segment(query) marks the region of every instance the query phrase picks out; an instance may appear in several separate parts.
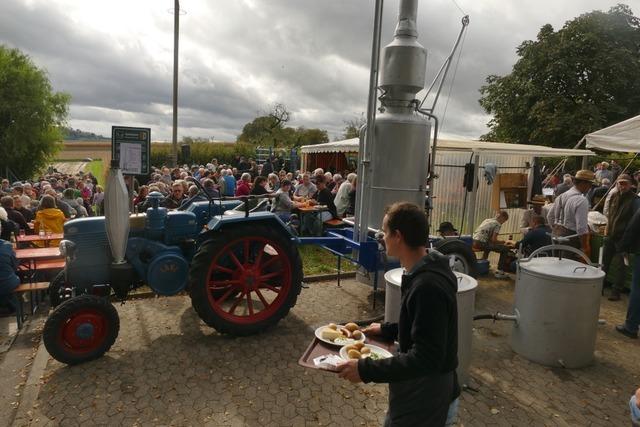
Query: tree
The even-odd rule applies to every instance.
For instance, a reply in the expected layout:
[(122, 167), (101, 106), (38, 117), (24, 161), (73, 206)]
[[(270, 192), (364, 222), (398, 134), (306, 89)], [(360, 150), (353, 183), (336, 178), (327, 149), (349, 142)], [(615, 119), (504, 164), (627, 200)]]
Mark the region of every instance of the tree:
[(271, 107), (269, 111), (258, 117), (244, 126), (242, 132), (237, 138), (237, 142), (247, 142), (262, 146), (270, 146), (277, 147), (279, 143), (283, 140), (285, 125), (292, 117), (291, 113), (287, 109), (285, 105), (281, 103), (276, 103)]
[(45, 71), (36, 67), (30, 58), (16, 49), (10, 49), (0, 44), (0, 174), (4, 174), (7, 167), (21, 178), (29, 177), (45, 166), (47, 161), (58, 151), (63, 135), (61, 128), (68, 113), (68, 104), (71, 97), (67, 94), (53, 91)]
[(296, 128), (284, 126), (291, 120), (292, 115), (283, 104), (277, 103), (272, 106), (269, 112), (264, 113), (250, 122), (244, 125), (242, 132), (237, 138), (237, 142), (248, 142), (259, 146), (280, 147), (295, 147), (303, 145), (317, 144), (329, 141), (327, 131), (321, 129), (300, 127)]
[(345, 126), (343, 129), (343, 139), (350, 139), (359, 137), (359, 133), (362, 126), (366, 124), (366, 119), (363, 112), (359, 117), (344, 121)]
[(305, 145), (312, 145), (324, 143), (329, 142), (328, 131), (317, 128), (312, 128), (298, 127), (295, 131), (293, 146), (299, 147)]
[(517, 49), (518, 59), (511, 73), (505, 76), (489, 75), (486, 80), (487, 84), (480, 89), (482, 96), (479, 102), (486, 112), (494, 115), (488, 124), (490, 132), (481, 138), (487, 140), (564, 147), (574, 146), (585, 134), (637, 115), (640, 110), (640, 59), (638, 48), (640, 44), (640, 19), (636, 18), (628, 6), (619, 4), (607, 12), (595, 11), (584, 14), (566, 23), (562, 29), (556, 31), (548, 24), (542, 27), (535, 41), (525, 41)]

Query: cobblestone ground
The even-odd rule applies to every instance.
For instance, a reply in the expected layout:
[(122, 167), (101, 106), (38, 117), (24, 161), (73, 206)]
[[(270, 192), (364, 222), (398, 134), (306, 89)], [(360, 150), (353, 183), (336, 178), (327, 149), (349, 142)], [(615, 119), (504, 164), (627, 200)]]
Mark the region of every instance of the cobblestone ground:
[[(381, 425), (386, 409), (386, 387), (382, 385), (352, 385), (338, 379), (334, 374), (305, 369), (297, 366), (297, 360), (310, 341), (313, 328), (328, 321), (372, 317), (370, 289), (353, 281), (343, 281), (343, 288), (337, 288), (334, 283), (313, 284), (303, 291), (295, 308), (277, 327), (262, 335), (235, 339), (222, 336), (203, 324), (191, 308), (188, 296), (134, 301), (118, 307), (121, 318), (120, 336), (114, 348), (103, 358), (80, 366), (66, 367), (51, 359), (45, 371), (30, 425), (173, 425), (240, 426), (268, 425), (279, 426), (328, 425), (340, 426)], [(600, 327), (596, 365), (580, 370), (551, 369), (531, 363), (513, 353), (508, 345), (509, 324), (478, 321), (474, 333), (474, 349), (471, 371), (473, 391), (463, 392), (460, 426), (543, 425), (628, 425), (627, 400), (634, 388), (640, 384), (638, 343), (617, 337), (611, 326), (621, 320), (626, 302), (610, 303), (603, 299), (602, 316), (609, 324)], [(501, 310), (507, 313), (511, 307), (513, 283), (508, 281), (481, 282), (477, 303), (477, 312)]]
[[(594, 364), (587, 368), (572, 370), (545, 367), (528, 361), (511, 351), (508, 340), (511, 328), (510, 322), (476, 321), (474, 326), (472, 366), (470, 372), (478, 392), (464, 392), (461, 405), (461, 420), (468, 426), (502, 425), (519, 426), (527, 425), (572, 426), (630, 426), (628, 399), (640, 385), (640, 342), (622, 336), (613, 330), (614, 325), (622, 322), (626, 313), (627, 297), (618, 302), (610, 302), (603, 296), (601, 304), (600, 318), (606, 320), (607, 324), (599, 326)], [(476, 312), (512, 312), (514, 282), (493, 280), (481, 282), (476, 301)], [(580, 307), (568, 307), (568, 315)]]

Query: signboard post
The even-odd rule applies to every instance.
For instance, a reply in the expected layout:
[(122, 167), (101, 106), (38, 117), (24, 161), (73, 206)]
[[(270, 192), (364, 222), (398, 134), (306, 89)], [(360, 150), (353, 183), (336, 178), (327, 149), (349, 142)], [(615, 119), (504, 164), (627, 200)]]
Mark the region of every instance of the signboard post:
[(150, 128), (140, 128), (130, 127), (112, 126), (112, 159), (118, 159), (123, 175), (148, 175), (150, 172)]
[(132, 127), (112, 126), (112, 158), (118, 160), (123, 175), (128, 175), (130, 180), (130, 211), (133, 211), (133, 201), (134, 183), (135, 175), (148, 175), (150, 172), (150, 128), (140, 128)]

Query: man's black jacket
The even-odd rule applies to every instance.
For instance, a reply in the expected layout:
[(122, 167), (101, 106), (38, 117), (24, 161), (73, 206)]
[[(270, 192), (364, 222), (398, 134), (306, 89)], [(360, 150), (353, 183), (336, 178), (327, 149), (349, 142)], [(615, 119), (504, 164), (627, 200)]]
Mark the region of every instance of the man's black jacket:
[(637, 254), (640, 253), (640, 239), (637, 237), (640, 236), (640, 209), (638, 209), (631, 218), (620, 241), (616, 244), (616, 248), (621, 252), (633, 253)]
[(390, 383), (389, 396), (390, 402), (388, 418), (392, 418), (390, 425), (409, 425), (418, 420), (418, 425), (439, 425), (440, 421), (426, 422), (432, 415), (443, 422), (448, 406), (460, 393), (455, 372), (457, 365), (458, 332), (457, 321), (457, 280), (449, 266), (449, 258), (433, 250), (420, 261), (419, 265), (402, 278), (400, 319), (398, 324), (383, 323), (382, 331), (386, 338), (399, 340), (399, 351), (394, 357), (380, 360), (363, 359), (359, 361), (358, 368), (361, 379), (366, 382)]

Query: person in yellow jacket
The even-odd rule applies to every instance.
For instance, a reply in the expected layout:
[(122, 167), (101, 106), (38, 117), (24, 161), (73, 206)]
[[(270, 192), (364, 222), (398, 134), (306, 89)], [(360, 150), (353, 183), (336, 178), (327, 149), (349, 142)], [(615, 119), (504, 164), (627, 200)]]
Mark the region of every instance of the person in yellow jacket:
[[(65, 217), (62, 211), (56, 207), (55, 199), (49, 195), (44, 195), (41, 200), (36, 215), (34, 222), (34, 228), (36, 233), (38, 233), (42, 230), (53, 233), (63, 233), (63, 225), (65, 221)], [(53, 240), (49, 242), (49, 246), (54, 246), (59, 244), (59, 240)], [(35, 242), (38, 247), (45, 247), (45, 242)]]

